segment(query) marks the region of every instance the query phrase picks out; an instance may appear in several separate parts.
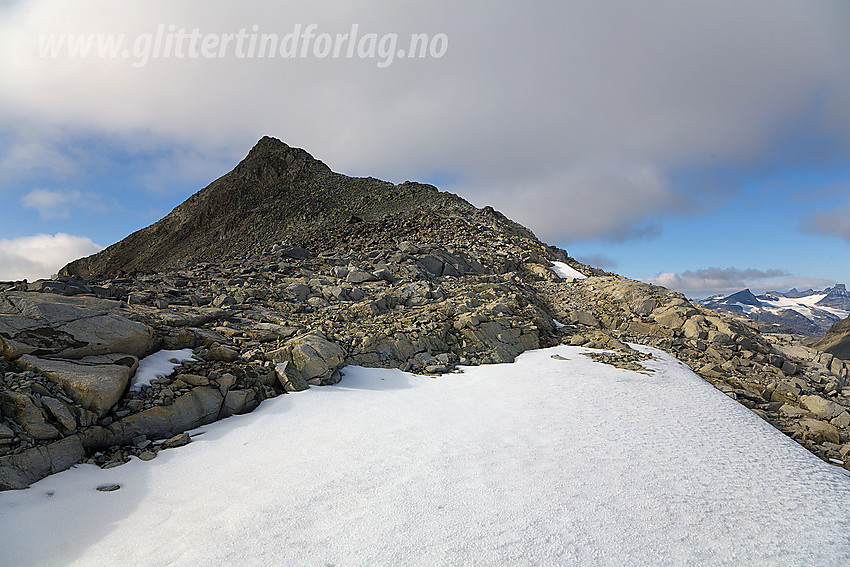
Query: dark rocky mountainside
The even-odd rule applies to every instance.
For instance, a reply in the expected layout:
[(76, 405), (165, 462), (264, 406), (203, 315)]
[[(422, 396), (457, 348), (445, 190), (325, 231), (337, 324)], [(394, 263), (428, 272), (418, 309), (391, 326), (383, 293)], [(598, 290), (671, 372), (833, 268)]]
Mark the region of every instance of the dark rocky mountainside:
[(409, 182), (398, 185), (371, 178), (354, 178), (335, 173), (304, 150), (290, 147), (277, 139), (264, 137), (234, 169), (191, 197), (158, 222), (133, 234), (97, 254), (71, 263), (62, 270), (62, 274), (87, 278), (139, 271), (154, 271), (191, 265), (199, 261), (218, 262), (268, 250), (277, 243), (294, 242), (316, 254), (365, 245), (377, 248), (420, 236), (427, 225), (439, 225), (439, 230), (432, 234), (438, 244), (471, 242), (480, 230), (492, 230), (536, 240), (530, 231), (490, 208), (478, 209), (455, 195), (439, 191), (433, 186)]
[[(303, 151), (265, 137), (235, 169), (196, 194), (159, 222), (90, 257), (71, 263), (53, 279), (0, 283), (0, 490), (20, 488), (81, 461), (116, 467), (132, 458), (153, 459), (159, 451), (191, 441), (186, 432), (205, 423), (252, 411), (266, 398), (340, 382), (345, 365), (394, 368), (437, 376), (467, 365), (509, 362), (524, 351), (559, 344), (583, 346), (595, 361), (636, 371), (648, 356), (629, 347), (634, 342), (666, 350), (694, 369), (697, 374), (829, 462), (850, 468), (850, 368), (840, 358), (796, 344), (789, 336), (759, 333), (758, 324), (734, 313), (718, 313), (689, 301), (681, 294), (582, 265), (491, 208), (478, 209), (458, 197), (415, 182), (398, 185), (336, 174)], [(169, 375), (134, 388), (140, 359), (163, 349), (188, 351), (192, 356)]]
[(850, 360), (850, 317), (834, 324), (824, 336), (816, 343), (813, 346), (825, 352), (830, 353), (841, 359)]
[(833, 287), (828, 289), (825, 297), (817, 302), (816, 305), (824, 307), (831, 307), (847, 311), (850, 311), (850, 294), (847, 290), (845, 284), (837, 284)]

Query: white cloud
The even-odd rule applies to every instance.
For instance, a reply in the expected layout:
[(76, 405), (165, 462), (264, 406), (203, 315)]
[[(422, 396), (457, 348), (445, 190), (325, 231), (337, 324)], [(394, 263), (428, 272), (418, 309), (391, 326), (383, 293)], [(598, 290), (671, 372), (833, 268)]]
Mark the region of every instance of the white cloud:
[(54, 235), (42, 234), (11, 239), (0, 239), (0, 280), (5, 281), (27, 279), (31, 281), (36, 279), (49, 277), (70, 261), (98, 252), (103, 248), (86, 237), (58, 233)]
[(34, 208), (38, 211), (42, 218), (54, 219), (63, 218), (68, 218), (70, 215), (69, 205), (83, 198), (79, 191), (69, 191), (65, 192), (40, 189), (34, 189), (20, 198), (23, 207)]
[(710, 267), (697, 270), (689, 270), (679, 273), (663, 273), (655, 277), (643, 279), (643, 281), (681, 292), (690, 297), (702, 298), (717, 294), (730, 294), (748, 288), (756, 294), (772, 290), (784, 292), (793, 287), (803, 290), (809, 288), (820, 289), (836, 284), (833, 280), (795, 276), (782, 269), (761, 270), (752, 268), (740, 269), (732, 267), (726, 268)]
[[(808, 117), (818, 133), (848, 145), (850, 84), (850, 34), (846, 33), (850, 4), (722, 0), (707, 3), (652, 1), (624, 5), (619, 2), (500, 4), (435, 0), (414, 5), (378, 0), (357, 3), (252, 2), (194, 1), (133, 2), (117, 12), (109, 2), (38, 0), (0, 7), (0, 75), (16, 78), (0, 86), (0, 120), (13, 126), (12, 138), (27, 137), (25, 161), (0, 157), (6, 169), (44, 164), (85, 163), (87, 158), (73, 155), (67, 132), (92, 132), (111, 136), (128, 150), (141, 139), (166, 140), (189, 149), (185, 155), (218, 155), (229, 166), (265, 133), (304, 148), (340, 172), (404, 181), (444, 171), (459, 179), (452, 190), (480, 204), (491, 204), (555, 242), (603, 236), (620, 240), (658, 233), (657, 216), (674, 211), (687, 211), (699, 188), (675, 188), (670, 180), (677, 169), (712, 162), (727, 167), (759, 161), (771, 152), (779, 131)], [(399, 60), (382, 70), (370, 59), (154, 59), (142, 68), (132, 68), (133, 58), (41, 58), (37, 53), (39, 32), (116, 32), (134, 38), (163, 24), (216, 33), (238, 32), (240, 28), (287, 34), (298, 24), (318, 23), (320, 32), (344, 33), (356, 22), (364, 32), (447, 34), (450, 46), (442, 59)]]
[(66, 219), (70, 217), (72, 209), (78, 208), (92, 212), (103, 212), (109, 209), (102, 197), (92, 192), (83, 192), (76, 190), (48, 190), (36, 188), (21, 197), (20, 201), (25, 208), (35, 208), (43, 219)]

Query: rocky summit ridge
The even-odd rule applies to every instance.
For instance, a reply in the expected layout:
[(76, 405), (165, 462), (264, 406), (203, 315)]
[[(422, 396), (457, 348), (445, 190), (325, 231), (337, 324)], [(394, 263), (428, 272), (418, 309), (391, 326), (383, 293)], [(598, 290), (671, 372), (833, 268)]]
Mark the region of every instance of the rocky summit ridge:
[[(559, 344), (581, 345), (598, 362), (638, 371), (647, 356), (628, 346), (637, 343), (658, 347), (676, 356), (713, 385), (833, 464), (850, 468), (850, 393), (847, 363), (836, 356), (799, 345), (788, 336), (759, 334), (757, 324), (733, 313), (716, 313), (671, 291), (582, 265), (491, 208), (479, 209), (458, 197), (419, 183), (394, 184), (339, 175), (305, 152), (264, 137), (234, 170), (198, 192), (162, 220), (91, 257), (73, 262), (52, 279), (0, 283), (0, 489), (22, 488), (44, 476), (84, 461), (112, 468), (135, 457), (151, 460), (161, 450), (191, 441), (186, 432), (202, 424), (253, 410), (266, 398), (342, 381), (343, 366), (390, 367), (438, 376), (466, 365), (508, 362), (524, 351)], [(193, 357), (144, 388), (130, 388), (141, 358), (162, 350), (188, 350)]]
[(301, 149), (293, 148), (274, 138), (263, 137), (233, 170), (193, 195), (158, 222), (133, 234), (95, 255), (72, 262), (61, 270), (61, 274), (86, 278), (140, 271), (153, 271), (190, 265), (199, 261), (218, 262), (268, 250), (277, 243), (295, 242), (315, 255), (364, 244), (374, 247), (417, 236), (424, 224), (441, 224), (440, 241), (467, 242), (481, 226), (535, 241), (532, 232), (488, 207), (478, 209), (456, 195), (439, 191), (431, 185), (409, 182), (398, 185), (372, 178), (355, 178), (332, 172), (326, 165)]

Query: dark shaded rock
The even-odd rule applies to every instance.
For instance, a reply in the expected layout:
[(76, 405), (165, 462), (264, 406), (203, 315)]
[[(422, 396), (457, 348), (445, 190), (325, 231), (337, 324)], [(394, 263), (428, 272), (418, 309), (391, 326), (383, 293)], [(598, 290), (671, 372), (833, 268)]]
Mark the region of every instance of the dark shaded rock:
[(34, 399), (28, 394), (6, 390), (8, 391), (0, 391), (0, 407), (3, 415), (7, 416), (17, 423), (32, 437), (37, 440), (50, 440), (58, 438), (60, 434), (57, 429), (46, 421), (46, 417), (42, 411), (36, 404)]
[(305, 249), (300, 247), (294, 246), (286, 247), (280, 250), (279, 254), (285, 257), (300, 260), (306, 259), (310, 257), (310, 253)]
[(219, 419), (235, 415), (243, 414), (253, 411), (260, 404), (256, 397), (256, 392), (252, 389), (242, 389), (240, 390), (229, 390), (225, 396), (219, 415)]
[(143, 435), (150, 439), (164, 439), (212, 422), (217, 419), (224, 398), (217, 388), (198, 387), (174, 399), (173, 403), (167, 406), (157, 406), (119, 420), (104, 428), (92, 428), (80, 434), (86, 447), (98, 448), (130, 444), (134, 438)]
[(850, 317), (834, 324), (829, 330), (818, 342), (814, 344), (814, 347), (845, 360), (850, 360)]
[(0, 457), (0, 490), (22, 489), (47, 476), (67, 469), (79, 462), (86, 456), (79, 436), (73, 435), (66, 438), (47, 445), (37, 447), (12, 455)]

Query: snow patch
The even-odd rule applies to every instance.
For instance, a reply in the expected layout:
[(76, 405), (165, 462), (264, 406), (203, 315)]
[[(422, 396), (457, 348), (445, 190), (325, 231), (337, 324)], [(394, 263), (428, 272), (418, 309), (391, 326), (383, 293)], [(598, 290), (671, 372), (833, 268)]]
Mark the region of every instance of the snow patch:
[(137, 370), (131, 381), (130, 391), (139, 391), (144, 387), (150, 386), (152, 380), (163, 377), (166, 377), (173, 373), (175, 368), (183, 362), (193, 361), (193, 352), (190, 348), (180, 350), (162, 350), (148, 356), (140, 360)]
[(561, 278), (566, 278), (583, 279), (587, 277), (567, 264), (556, 260), (550, 268)]
[(793, 310), (811, 320), (814, 320), (817, 311), (822, 311), (830, 314), (839, 319), (843, 319), (850, 315), (850, 312), (843, 310), (825, 306), (815, 305), (820, 301), (825, 298), (827, 294), (814, 294), (808, 296), (797, 298), (777, 297), (771, 296), (765, 299), (759, 300), (766, 305), (778, 309), (788, 309)]
[[(661, 351), (638, 347), (656, 357), (644, 363), (651, 374), (623, 370), (580, 356), (591, 349), (560, 346), (521, 354), (513, 364), (464, 367), (462, 373), (433, 378), (384, 369), (346, 368), (343, 383), (267, 400), (255, 412), (211, 424), (187, 447), (161, 452), (155, 460), (103, 470), (88, 464), (44, 479), (27, 490), (0, 493), (0, 563), (11, 565), (372, 565), (849, 565), (850, 557), (850, 479), (699, 378), (681, 363)], [(99, 493), (97, 486), (120, 484), (120, 490)]]

